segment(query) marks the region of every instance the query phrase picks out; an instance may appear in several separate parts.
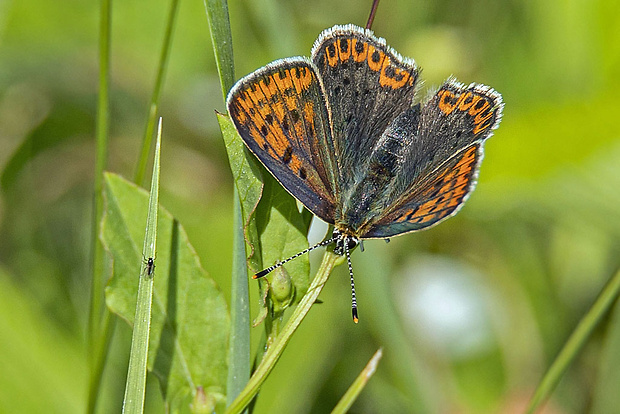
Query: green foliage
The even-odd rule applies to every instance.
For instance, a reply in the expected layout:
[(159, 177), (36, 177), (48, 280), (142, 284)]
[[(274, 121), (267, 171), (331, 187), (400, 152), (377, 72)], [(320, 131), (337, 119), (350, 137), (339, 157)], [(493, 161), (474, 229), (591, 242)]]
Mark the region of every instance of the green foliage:
[[(158, 377), (167, 403), (173, 411), (188, 408), (200, 386), (220, 403), (225, 392), (227, 366), (226, 359), (229, 323), (226, 303), (222, 293), (202, 268), (198, 257), (188, 240), (184, 229), (168, 212), (160, 207), (158, 231), (158, 245), (154, 283), (153, 304), (149, 351), (149, 369)], [(105, 187), (106, 213), (102, 229), (103, 242), (114, 258), (114, 275), (106, 291), (107, 304), (112, 311), (133, 325), (140, 266), (142, 260), (140, 246), (142, 244), (149, 194), (114, 174), (107, 174)]]

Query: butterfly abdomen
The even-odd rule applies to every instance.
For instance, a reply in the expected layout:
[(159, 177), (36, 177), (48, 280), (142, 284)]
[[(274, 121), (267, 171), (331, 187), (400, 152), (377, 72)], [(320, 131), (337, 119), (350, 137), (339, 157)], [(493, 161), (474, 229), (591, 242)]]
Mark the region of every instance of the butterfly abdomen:
[(348, 200), (345, 204), (343, 213), (344, 221), (348, 223), (352, 229), (360, 229), (365, 223), (369, 222), (384, 209), (385, 194), (391, 190), (393, 182), (402, 161), (403, 154), (408, 143), (403, 138), (396, 121), (394, 126), (387, 129), (378, 141), (369, 158), (366, 162), (362, 162), (364, 172), (358, 179)]

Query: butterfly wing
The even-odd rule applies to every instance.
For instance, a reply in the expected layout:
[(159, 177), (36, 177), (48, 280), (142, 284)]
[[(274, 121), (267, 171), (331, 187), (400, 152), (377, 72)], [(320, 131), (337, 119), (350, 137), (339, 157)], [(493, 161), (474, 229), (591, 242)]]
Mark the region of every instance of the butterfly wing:
[(475, 186), (480, 163), (483, 156), (483, 144), (498, 126), (501, 119), (503, 105), (501, 95), (486, 86), (473, 84), (467, 87), (449, 79), (440, 89), (422, 108), (419, 123), (405, 130), (401, 128), (402, 139), (410, 142), (402, 156), (402, 167), (398, 171), (391, 186), (391, 193), (384, 209), (374, 218), (366, 223), (360, 231), (360, 236), (366, 238), (382, 238), (427, 228), (457, 213)]
[(336, 168), (332, 139), (329, 128), (329, 119), (322, 87), (315, 68), (309, 60), (304, 58), (290, 58), (274, 62), (240, 80), (231, 90), (227, 98), (227, 108), (238, 132), (247, 146), (286, 189), (312, 212), (326, 222), (332, 223), (337, 191)]
[(385, 40), (374, 36), (372, 32), (352, 25), (334, 27), (323, 32), (316, 41), (312, 51), (312, 61), (316, 66), (323, 82), (331, 114), (332, 130), (337, 159), (339, 164), (339, 178), (340, 186), (343, 191), (353, 185), (356, 176), (363, 168), (360, 161), (369, 157), (375, 144), (388, 125), (401, 113), (410, 107), (413, 102), (419, 71), (413, 60), (404, 58), (385, 44)]

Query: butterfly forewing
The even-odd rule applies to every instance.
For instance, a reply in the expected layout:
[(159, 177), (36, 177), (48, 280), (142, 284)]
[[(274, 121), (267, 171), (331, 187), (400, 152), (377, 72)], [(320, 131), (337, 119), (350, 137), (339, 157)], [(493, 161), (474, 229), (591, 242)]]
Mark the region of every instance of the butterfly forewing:
[(336, 176), (337, 171), (327, 109), (320, 82), (313, 65), (306, 58), (294, 58), (277, 61), (239, 81), (231, 91), (227, 99), (228, 110), (239, 134), (250, 149), (287, 190), (317, 216), (332, 224), (338, 190)]
[(450, 79), (423, 105), (417, 132), (414, 139), (403, 154), (403, 163), (395, 182), (392, 198), (397, 199), (415, 183), (459, 151), (475, 142), (480, 142), (489, 138), (501, 119), (502, 105), (501, 96), (492, 89), (484, 85), (474, 84), (466, 86)]
[(371, 154), (373, 147), (385, 129), (396, 116), (411, 106), (413, 102), (419, 71), (413, 60), (403, 58), (385, 44), (384, 40), (376, 37), (369, 31), (351, 25), (347, 26), (336, 26), (323, 32), (315, 43), (312, 53), (312, 59), (318, 70), (324, 84), (331, 117), (333, 134), (340, 171), (340, 183), (343, 191), (350, 187), (355, 179), (355, 175), (363, 169), (362, 160), (366, 160)]

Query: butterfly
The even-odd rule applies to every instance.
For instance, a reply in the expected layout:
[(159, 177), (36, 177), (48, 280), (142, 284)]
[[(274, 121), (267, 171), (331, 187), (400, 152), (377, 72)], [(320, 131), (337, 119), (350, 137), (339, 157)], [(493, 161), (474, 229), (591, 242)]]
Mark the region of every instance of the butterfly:
[(458, 212), (474, 188), (483, 154), (483, 145), (500, 123), (503, 106), (501, 95), (488, 86), (473, 83), (466, 87), (451, 77), (423, 103), (416, 103), (416, 93), (420, 70), (413, 59), (404, 58), (369, 30), (346, 24), (325, 30), (314, 43), (310, 58), (296, 57), (277, 60), (239, 80), (227, 95), (227, 107), (232, 120), (244, 143), (286, 190), (316, 216), (334, 226), (332, 237), (256, 274), (255, 278), (264, 276), (288, 261), (317, 247), (333, 243), (335, 254), (346, 255), (351, 279), (353, 320), (357, 323), (358, 315), (350, 253), (363, 239), (385, 238), (430, 228)]

